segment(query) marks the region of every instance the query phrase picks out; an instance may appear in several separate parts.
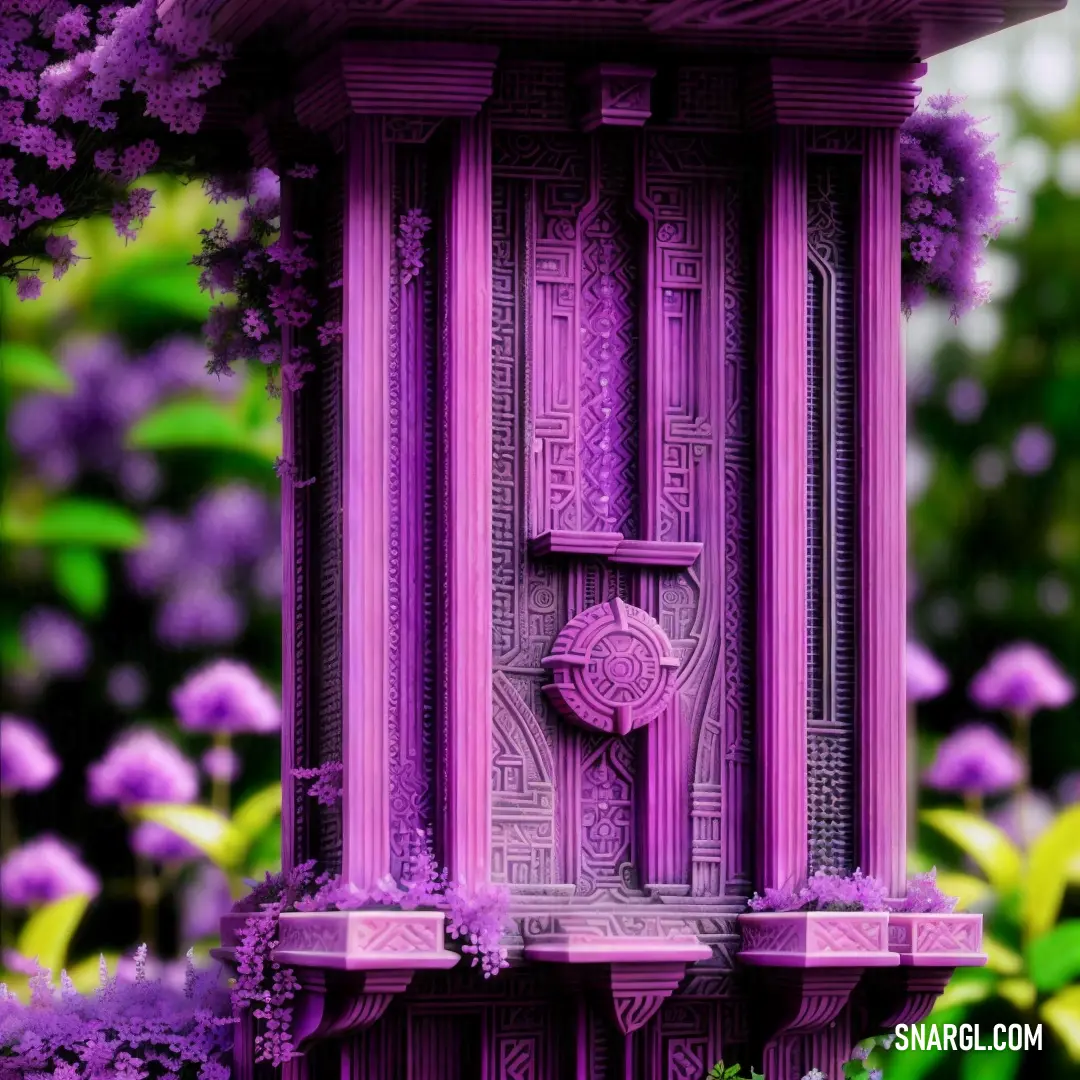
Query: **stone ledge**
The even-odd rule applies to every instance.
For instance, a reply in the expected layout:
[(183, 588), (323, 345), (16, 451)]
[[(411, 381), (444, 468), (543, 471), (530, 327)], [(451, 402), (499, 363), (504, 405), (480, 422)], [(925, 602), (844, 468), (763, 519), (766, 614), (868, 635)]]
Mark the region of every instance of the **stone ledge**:
[(900, 957), (889, 949), (889, 912), (853, 912), (799, 911), (743, 914), (738, 919), (742, 932), (742, 948), (737, 957), (743, 964), (762, 967), (799, 968), (863, 968), (900, 966)]

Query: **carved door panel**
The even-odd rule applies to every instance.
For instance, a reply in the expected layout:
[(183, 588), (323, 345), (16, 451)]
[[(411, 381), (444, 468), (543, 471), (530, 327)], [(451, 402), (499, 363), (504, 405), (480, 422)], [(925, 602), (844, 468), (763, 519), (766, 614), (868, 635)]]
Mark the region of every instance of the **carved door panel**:
[(493, 877), (521, 890), (629, 900), (655, 885), (662, 892), (722, 897), (745, 894), (750, 872), (743, 799), (749, 788), (752, 385), (747, 372), (747, 295), (738, 146), (693, 136), (602, 130), (589, 135), (494, 133), (493, 246), (493, 533), (494, 653)]

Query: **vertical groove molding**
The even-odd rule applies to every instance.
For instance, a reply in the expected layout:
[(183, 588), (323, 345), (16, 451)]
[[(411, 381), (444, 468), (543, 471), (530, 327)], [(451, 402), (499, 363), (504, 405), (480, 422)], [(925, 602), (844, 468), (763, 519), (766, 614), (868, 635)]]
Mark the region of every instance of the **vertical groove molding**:
[(758, 804), (758, 887), (798, 886), (806, 876), (808, 857), (806, 749), (806, 590), (807, 498), (806, 323), (807, 201), (804, 131), (796, 127), (777, 127), (771, 131), (771, 156), (764, 179), (759, 273), (758, 376), (759, 414), (758, 447)]
[(473, 885), (489, 880), (491, 834), (492, 651), (492, 350), (491, 337), (492, 195), (490, 129), (485, 115), (460, 121), (452, 141), (445, 223), (444, 391), (445, 423), (444, 579), (443, 656), (444, 665), (443, 744), (445, 748), (444, 857), (452, 877)]
[(387, 478), (389, 474), (389, 291), (392, 260), (392, 145), (383, 141), (381, 118), (363, 116), (350, 119), (347, 152), (344, 254), (343, 385), (343, 655), (343, 837), (342, 870), (345, 879), (365, 889), (390, 872), (390, 789), (388, 711), (389, 649), (389, 515)]
[(860, 537), (859, 596), (859, 855), (863, 871), (882, 878), (892, 896), (902, 895), (906, 868), (906, 717), (904, 658), (906, 606), (905, 379), (901, 348), (900, 267), (900, 187), (899, 132), (891, 128), (866, 129), (861, 190), (857, 280), (858, 390), (861, 459), (859, 463)]

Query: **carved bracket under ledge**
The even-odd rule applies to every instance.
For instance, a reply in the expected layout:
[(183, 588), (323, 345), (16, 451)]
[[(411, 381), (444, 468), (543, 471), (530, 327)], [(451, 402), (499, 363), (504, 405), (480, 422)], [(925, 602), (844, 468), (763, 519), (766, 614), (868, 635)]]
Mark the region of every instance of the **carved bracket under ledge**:
[(676, 569), (690, 567), (696, 562), (703, 549), (703, 544), (696, 542), (683, 542), (627, 539), (619, 532), (583, 532), (560, 530), (551, 530), (530, 540), (530, 554), (537, 558), (560, 556), (600, 556), (612, 564)]
[(593, 935), (568, 935), (547, 936), (542, 943), (526, 943), (524, 953), (528, 960), (563, 965), (571, 983), (581, 976), (586, 984), (603, 995), (613, 1021), (624, 1036), (644, 1027), (683, 981), (688, 965), (711, 958), (711, 949), (693, 936), (662, 938), (599, 938)]

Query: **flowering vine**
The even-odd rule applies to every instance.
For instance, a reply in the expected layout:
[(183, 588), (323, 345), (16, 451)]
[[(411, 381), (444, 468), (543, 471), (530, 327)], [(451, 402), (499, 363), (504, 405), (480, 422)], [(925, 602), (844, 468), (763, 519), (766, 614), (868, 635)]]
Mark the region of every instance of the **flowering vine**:
[[(484, 885), (473, 887), (449, 880), (447, 869), (437, 866), (428, 830), (417, 830), (400, 882), (388, 875), (366, 890), (336, 875), (316, 872), (316, 861), (308, 861), (284, 873), (268, 874), (233, 910), (250, 913), (241, 931), (236, 951), (237, 975), (231, 994), (235, 1016), (250, 1008), (255, 1019), (261, 1021), (255, 1043), (256, 1061), (280, 1065), (298, 1054), (292, 1039), (293, 1002), (300, 988), (295, 971), (274, 961), (280, 915), (288, 911), (310, 912), (343, 911), (389, 906), (407, 910), (426, 908), (444, 911), (451, 940), (459, 941), (462, 954), (471, 957), (471, 966), (480, 966), (485, 978), (493, 977), (508, 966), (506, 949), (500, 944), (509, 924), (509, 894), (504, 886)], [(326, 782), (340, 771), (324, 766), (317, 769), (297, 769), (293, 773)]]
[(412, 208), (399, 218), (399, 234), (396, 243), (399, 253), (400, 279), (403, 286), (408, 284), (422, 271), (424, 251), (423, 241), (432, 223), (421, 209)]
[(332, 806), (341, 800), (342, 792), (340, 778), (344, 768), (341, 762), (329, 762), (314, 768), (293, 768), (290, 775), (298, 779), (315, 781), (308, 790), (309, 797), (316, 798), (320, 805)]
[(955, 109), (962, 99), (951, 96), (934, 96), (906, 122), (901, 132), (902, 246), (902, 304), (907, 313), (928, 297), (938, 297), (949, 304), (954, 319), (988, 299), (988, 286), (977, 279), (987, 242), (997, 236), (1001, 221), (1001, 168), (990, 147), (995, 137), (979, 130), (973, 116)]

